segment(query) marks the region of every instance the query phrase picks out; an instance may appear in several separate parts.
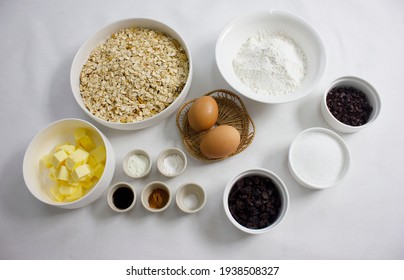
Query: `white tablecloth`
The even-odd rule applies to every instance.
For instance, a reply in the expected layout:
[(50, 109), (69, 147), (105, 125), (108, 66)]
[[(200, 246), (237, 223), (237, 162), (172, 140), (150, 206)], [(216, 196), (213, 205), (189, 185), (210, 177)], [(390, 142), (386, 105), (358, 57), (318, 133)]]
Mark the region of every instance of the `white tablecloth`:
[[(94, 1), (9, 0), (0, 2), (0, 117), (1, 126), (0, 197), (0, 259), (328, 259), (404, 259), (404, 189), (403, 185), (404, 127), (402, 122), (404, 57), (404, 1), (391, 1), (317, 1), (191, 1)], [(275, 8), (294, 13), (312, 24), (324, 41), (328, 57), (327, 69), (321, 82), (311, 94), (299, 101), (281, 105), (266, 105), (242, 98), (256, 125), (256, 136), (251, 146), (239, 155), (218, 163), (203, 163), (188, 155), (188, 168), (181, 176), (165, 180), (157, 171), (155, 160), (160, 150), (173, 146), (184, 149), (175, 124), (175, 114), (156, 126), (137, 131), (118, 131), (104, 127), (92, 121), (78, 106), (72, 95), (69, 80), (70, 67), (74, 56), (81, 44), (99, 28), (116, 20), (133, 17), (143, 17), (157, 19), (175, 28), (189, 44), (194, 64), (194, 76), (187, 100), (219, 88), (231, 89), (219, 73), (214, 58), (215, 43), (222, 29), (235, 17), (247, 12)], [(36, 200), (26, 188), (22, 174), (23, 156), (30, 141), (48, 123), (67, 117), (81, 118), (96, 124), (112, 143), (116, 156), (116, 171), (112, 182), (127, 181), (136, 187), (138, 198), (145, 184), (153, 180), (163, 180), (175, 191), (181, 184), (192, 181), (201, 184), (206, 190), (209, 199), (204, 209), (196, 214), (183, 214), (173, 203), (163, 214), (152, 214), (143, 209), (139, 199), (129, 214), (115, 214), (106, 204), (106, 193), (92, 205), (76, 210), (64, 210), (48, 206)], [(294, 137), (304, 129), (317, 126), (329, 128), (320, 114), (320, 101), (324, 87), (337, 77), (353, 74), (366, 79), (380, 92), (383, 106), (380, 117), (371, 127), (352, 135), (341, 134), (351, 150), (351, 168), (343, 183), (332, 189), (321, 191), (308, 190), (295, 182), (287, 167), (288, 149)], [(222, 200), (225, 185), (236, 173), (251, 167), (267, 168), (278, 174), (286, 184), (290, 194), (290, 209), (286, 219), (272, 232), (257, 236), (246, 235), (233, 226), (225, 216)], [(134, 147), (147, 150), (154, 159), (151, 175), (144, 180), (132, 180), (123, 174), (122, 161), (126, 152)]]

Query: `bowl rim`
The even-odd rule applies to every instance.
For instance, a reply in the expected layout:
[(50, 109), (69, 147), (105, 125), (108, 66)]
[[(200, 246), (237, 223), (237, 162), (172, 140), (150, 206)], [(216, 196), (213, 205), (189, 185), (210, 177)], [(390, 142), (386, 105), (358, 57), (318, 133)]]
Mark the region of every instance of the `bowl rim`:
[[(286, 217), (289, 210), (290, 204), (290, 198), (288, 190), (285, 184), (281, 178), (276, 174), (272, 171), (264, 168), (258, 167), (253, 167), (240, 172), (232, 177), (228, 182), (224, 190), (223, 200), (223, 204), (226, 215), (233, 225), (242, 231), (246, 233), (253, 234), (260, 234), (268, 232), (272, 230), (282, 222)], [(268, 177), (273, 181), (277, 188), (281, 196), (282, 200), (282, 204), (281, 211), (279, 215), (275, 221), (271, 224), (264, 228), (258, 229), (254, 229), (248, 228), (242, 225), (235, 220), (230, 211), (228, 203), (228, 197), (232, 188), (237, 180), (251, 175), (260, 175)]]
[[(364, 128), (370, 126), (374, 122), (375, 122), (379, 115), (382, 108), (382, 103), (380, 95), (374, 86), (363, 78), (356, 76), (343, 76), (333, 80), (332, 82), (328, 84), (324, 91), (322, 99), (322, 105), (326, 112), (329, 117), (341, 127), (340, 129), (334, 128), (342, 132), (349, 131), (358, 131)], [(338, 120), (330, 111), (327, 105), (326, 99), (331, 89), (346, 81), (351, 82), (355, 84), (361, 84), (370, 90), (363, 93), (367, 96), (367, 99), (370, 94), (376, 101), (373, 107), (374, 112), (371, 119), (367, 120), (369, 121), (364, 124), (359, 126), (354, 126), (348, 125)]]
[[(143, 17), (130, 17), (111, 22), (104, 25), (93, 33), (81, 44), (75, 55), (71, 64), (70, 73), (70, 85), (73, 96), (80, 108), (90, 117), (99, 123), (107, 127), (124, 130), (135, 130), (153, 126), (153, 120), (161, 118), (161, 113), (165, 112), (167, 109), (178, 106), (182, 103), (182, 99), (178, 98), (183, 94), (184, 98), (186, 97), (184, 90), (189, 90), (192, 81), (193, 73), (193, 65), (191, 52), (189, 46), (182, 35), (179, 32), (169, 25), (159, 20)], [(103, 34), (110, 28), (114, 26), (121, 26), (118, 30), (131, 26), (133, 27), (137, 26), (154, 29), (154, 30), (161, 31), (161, 29), (148, 27), (150, 25), (157, 25), (170, 31), (170, 33), (174, 34), (176, 38), (166, 32), (162, 32), (176, 40), (182, 47), (187, 55), (189, 68), (187, 80), (183, 88), (175, 100), (161, 112), (141, 121), (126, 123), (122, 123), (107, 121), (94, 115), (82, 104), (82, 100), (80, 90), (77, 86), (75, 79), (76, 79), (75, 66), (81, 66), (78, 68), (82, 69), (83, 65), (78, 61), (80, 57), (92, 40), (101, 34)], [(166, 118), (162, 118), (161, 120), (156, 120), (157, 124)], [(141, 22), (143, 23), (140, 25), (135, 25)], [(109, 38), (108, 36), (103, 42)], [(175, 110), (169, 114), (170, 116)], [(90, 49), (95, 49), (95, 46)], [(79, 77), (81, 72), (79, 71)]]
[[(106, 175), (105, 169), (100, 178), (87, 194), (76, 200), (69, 202), (59, 202), (50, 200), (48, 201), (43, 199), (31, 190), (31, 185), (27, 177), (26, 170), (29, 163), (27, 158), (30, 151), (32, 150), (35, 143), (43, 133), (53, 127), (59, 125), (64, 122), (79, 122), (84, 124), (92, 128), (99, 136), (103, 143), (106, 148), (109, 146), (108, 140), (104, 134), (93, 124), (85, 120), (77, 118), (63, 118), (50, 123), (41, 129), (37, 133), (32, 139), (30, 143), (26, 149), (23, 160), (23, 176), (25, 184), (28, 189), (32, 195), (40, 201), (48, 205), (64, 208), (66, 206), (71, 206), (76, 204), (80, 204), (81, 201), (85, 199), (91, 194), (93, 193), (102, 180)], [(106, 160), (105, 167), (112, 159), (112, 164), (116, 161), (106, 154)]]
[[(215, 47), (215, 58), (218, 69), (224, 79), (232, 88), (245, 97), (255, 101), (267, 104), (276, 104), (289, 103), (301, 99), (311, 93), (321, 80), (325, 73), (327, 62), (327, 55), (325, 46), (323, 41), (317, 30), (311, 24), (301, 17), (290, 12), (280, 9), (270, 9), (268, 10), (264, 10), (254, 11), (234, 17), (224, 28), (217, 39)], [(269, 17), (280, 16), (285, 17), (297, 23), (306, 29), (315, 39), (320, 50), (321, 56), (318, 73), (306, 90), (297, 95), (291, 94), (284, 96), (268, 96), (257, 94), (246, 93), (233, 85), (223, 69), (222, 69), (219, 57), (219, 53), (221, 45), (223, 39), (232, 28), (235, 23), (246, 19), (265, 15)]]

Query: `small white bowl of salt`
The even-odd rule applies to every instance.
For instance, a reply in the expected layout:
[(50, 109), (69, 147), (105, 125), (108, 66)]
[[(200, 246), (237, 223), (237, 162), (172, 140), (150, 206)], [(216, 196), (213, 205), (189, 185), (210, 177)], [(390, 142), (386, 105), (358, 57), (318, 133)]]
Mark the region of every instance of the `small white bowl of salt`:
[(145, 151), (140, 149), (135, 149), (127, 153), (124, 159), (123, 164), (123, 168), (125, 172), (129, 177), (136, 178), (141, 178), (149, 174), (152, 164), (149, 154)]
[(162, 151), (159, 155), (157, 159), (157, 167), (160, 173), (168, 177), (174, 177), (179, 175), (185, 171), (187, 164), (187, 158), (184, 152), (177, 148), (170, 148)]
[(188, 213), (195, 213), (201, 210), (204, 206), (206, 202), (206, 193), (203, 187), (197, 184), (193, 183), (187, 183), (182, 185), (181, 185), (177, 191), (176, 196), (176, 204), (183, 212)]

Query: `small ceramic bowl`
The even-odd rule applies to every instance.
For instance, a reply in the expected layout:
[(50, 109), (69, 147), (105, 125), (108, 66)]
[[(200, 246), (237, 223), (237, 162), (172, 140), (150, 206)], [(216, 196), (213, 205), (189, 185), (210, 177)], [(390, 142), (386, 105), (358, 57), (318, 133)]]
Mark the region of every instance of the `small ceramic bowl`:
[(348, 147), (344, 141), (337, 133), (325, 128), (316, 127), (307, 129), (297, 135), (290, 146), (288, 158), (288, 165), (291, 173), (295, 180), (302, 186), (312, 189), (327, 189), (335, 186), (341, 183), (345, 177), (350, 167), (350, 155)]
[(176, 196), (176, 204), (183, 212), (188, 213), (195, 213), (199, 211), (203, 208), (206, 203), (206, 194), (204, 190), (200, 185), (193, 183), (187, 183), (182, 185), (181, 185), (177, 191)]
[[(381, 101), (378, 93), (374, 87), (366, 81), (360, 78), (351, 76), (347, 76), (339, 78), (334, 81), (325, 89), (322, 101), (321, 102), (321, 108), (322, 114), (326, 122), (334, 129), (340, 132), (347, 133), (354, 133), (359, 131), (371, 125), (377, 118), (380, 112), (381, 108)], [(374, 107), (373, 108), (372, 112), (367, 122), (363, 125), (357, 126), (353, 126), (345, 124), (337, 119), (330, 111), (327, 105), (327, 96), (330, 91), (336, 87), (353, 87), (362, 91), (366, 96), (368, 100), (370, 106)]]
[(141, 197), (141, 201), (144, 208), (151, 212), (162, 212), (168, 208), (170, 204), (172, 199), (172, 195), (169, 187), (164, 182), (155, 181), (146, 185), (142, 192)]
[(129, 177), (136, 178), (140, 178), (144, 177), (149, 174), (152, 166), (152, 162), (150, 157), (148, 153), (145, 151), (141, 149), (135, 149), (127, 153), (124, 159), (123, 164), (123, 168), (125, 172)]
[(170, 148), (162, 151), (159, 155), (157, 161), (157, 167), (160, 173), (168, 177), (174, 177), (179, 175), (185, 171), (187, 164), (187, 158), (184, 152), (177, 148)]
[(127, 183), (123, 182), (118, 182), (111, 187), (108, 192), (107, 197), (107, 201), (111, 209), (118, 213), (122, 213), (127, 212), (133, 208), (136, 202), (136, 192), (133, 186)]
[[(231, 223), (239, 229), (247, 233), (252, 234), (259, 234), (266, 233), (270, 231), (276, 227), (286, 216), (289, 206), (289, 194), (287, 189), (285, 185), (281, 179), (277, 175), (271, 171), (261, 168), (253, 168), (242, 172), (233, 177), (228, 183), (225, 189), (223, 199), (224, 209), (227, 216)], [(252, 176), (257, 176), (265, 178), (269, 178), (273, 183), (277, 190), (279, 195), (280, 205), (278, 209), (278, 214), (272, 223), (264, 227), (260, 228), (252, 228), (241, 224), (232, 213), (229, 205), (230, 201), (229, 198), (231, 197), (233, 188), (237, 188), (236, 183), (241, 179)], [(268, 198), (267, 196), (266, 199), (270, 199), (271, 193)], [(264, 196), (263, 192), (262, 194), (263, 198)], [(264, 214), (270, 214), (269, 212)], [(245, 201), (247, 203), (251, 203), (246, 201)]]

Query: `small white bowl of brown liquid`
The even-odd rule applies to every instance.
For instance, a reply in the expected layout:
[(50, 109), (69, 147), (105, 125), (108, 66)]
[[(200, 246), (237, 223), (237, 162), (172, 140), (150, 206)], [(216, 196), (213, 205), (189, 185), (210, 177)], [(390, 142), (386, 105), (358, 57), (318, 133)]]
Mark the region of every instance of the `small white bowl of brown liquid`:
[(135, 190), (133, 186), (127, 183), (123, 182), (118, 182), (111, 187), (108, 193), (107, 198), (108, 203), (111, 209), (119, 213), (123, 213), (128, 211), (132, 209), (136, 202), (136, 194)]

